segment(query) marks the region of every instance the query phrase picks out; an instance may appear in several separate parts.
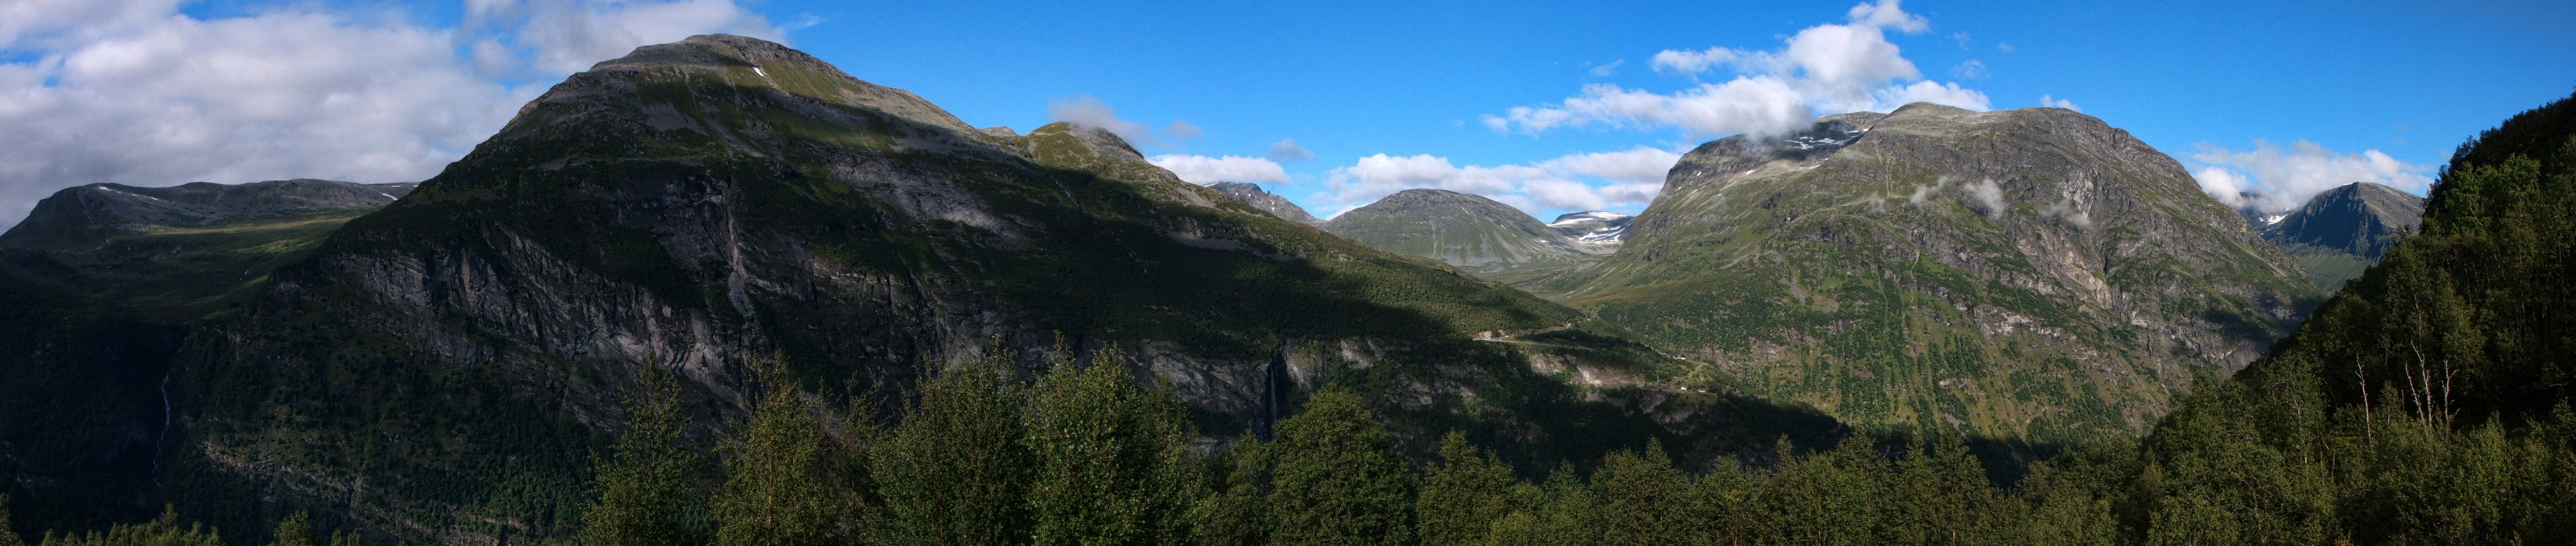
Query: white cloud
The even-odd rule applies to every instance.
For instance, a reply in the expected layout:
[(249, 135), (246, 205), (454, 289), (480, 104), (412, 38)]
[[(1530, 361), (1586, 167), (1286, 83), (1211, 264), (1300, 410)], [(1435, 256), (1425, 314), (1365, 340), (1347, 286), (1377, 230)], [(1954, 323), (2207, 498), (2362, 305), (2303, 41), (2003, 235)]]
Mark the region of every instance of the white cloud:
[(694, 34), (722, 33), (785, 42), (785, 31), (729, 0), (624, 1), (620, 0), (469, 0), (468, 7), (469, 26), (486, 26), (514, 33), (516, 43), (533, 52), (533, 68), (544, 73), (569, 73), (587, 69), (591, 64), (620, 57), (637, 46), (678, 41)]
[(1950, 69), (1950, 74), (1955, 78), (1969, 80), (1980, 80), (1989, 78), (1990, 74), (1984, 64), (1980, 60), (1970, 59), (1959, 64)]
[(1166, 132), (1172, 135), (1175, 140), (1189, 140), (1201, 138), (1203, 133), (1200, 128), (1184, 120), (1176, 120), (1169, 125)]
[(2000, 218), (2005, 210), (2005, 202), (1998, 183), (1990, 179), (1986, 179), (1964, 186), (1973, 202), (1972, 206), (1976, 207), (1976, 212), (1989, 218)]
[(2352, 154), (2339, 154), (2307, 140), (2296, 141), (2286, 148), (2268, 141), (2257, 140), (2252, 151), (2236, 151), (2203, 143), (2191, 159), (2203, 166), (2192, 173), (2205, 192), (2234, 207), (2252, 209), (2265, 214), (2279, 214), (2296, 208), (2320, 192), (2354, 182), (2375, 182), (2418, 194), (2429, 188), (2431, 167), (2405, 163), (2374, 149)]
[(2017, 48), (2006, 42), (1999, 42), (1996, 47), (1998, 51), (2010, 53), (2011, 52), (2016, 52)]
[(2082, 108), (2069, 100), (2060, 99), (2056, 99), (2049, 95), (2044, 94), (2039, 102), (2040, 106), (2047, 107), (2061, 108), (2078, 112), (2082, 112)]
[(1314, 157), (1312, 153), (1294, 142), (1293, 138), (1285, 139), (1270, 146), (1265, 155), (1271, 159), (1281, 161), (1300, 161), (1309, 160)]
[(1559, 105), (1509, 108), (1503, 116), (1484, 115), (1481, 119), (1488, 127), (1501, 132), (1514, 125), (1532, 134), (1560, 127), (1579, 127), (1597, 123), (1614, 127), (1648, 127), (1675, 126), (1705, 134), (1760, 133), (1780, 133), (1801, 128), (1813, 119), (1800, 94), (1784, 81), (1767, 76), (1738, 78), (1723, 84), (1703, 84), (1679, 93), (1664, 95), (1607, 84), (1585, 85), (1583, 96), (1564, 99)]
[(1114, 110), (1103, 101), (1087, 95), (1078, 95), (1073, 97), (1054, 99), (1050, 104), (1047, 117), (1052, 121), (1067, 122), (1079, 126), (1102, 130), (1116, 135), (1132, 143), (1160, 143), (1151, 139), (1148, 128), (1145, 124), (1117, 118)]
[(1325, 191), (1317, 195), (1326, 203), (1322, 210), (1346, 210), (1407, 189), (1430, 188), (1480, 195), (1536, 215), (1552, 210), (1573, 211), (1637, 207), (1650, 203), (1661, 189), (1664, 175), (1681, 156), (1669, 151), (1642, 147), (1626, 151), (1574, 154), (1526, 165), (1484, 166), (1457, 166), (1447, 158), (1429, 155), (1397, 156), (1379, 154), (1359, 159), (1352, 165), (1332, 170), (1325, 181)]
[(1680, 154), (1660, 149), (1641, 146), (1627, 151), (1578, 154), (1561, 157), (1536, 164), (1541, 168), (1556, 172), (1568, 172), (1608, 180), (1661, 186), (1673, 165), (1681, 158)]
[(1730, 48), (1717, 47), (1698, 52), (1669, 50), (1661, 51), (1651, 58), (1651, 63), (1657, 72), (1672, 72), (1688, 75), (1693, 75), (1718, 68), (1734, 62), (1746, 53)]
[(1992, 104), (1982, 92), (1960, 88), (1956, 83), (1937, 83), (1929, 81), (1920, 81), (1906, 86), (1883, 89), (1876, 94), (1876, 101), (1870, 109), (1876, 111), (1886, 111), (1915, 102), (1928, 102), (1978, 111), (1988, 110)]
[[(469, 18), (482, 20), (461, 29), (423, 27), (373, 12), (353, 15), (299, 2), (245, 16), (202, 19), (179, 12), (176, 1), (0, 1), (0, 49), (22, 54), (20, 62), (0, 63), (0, 143), (0, 204), (0, 225), (15, 224), (36, 201), (65, 187), (104, 182), (157, 187), (197, 181), (232, 183), (303, 177), (370, 182), (415, 181), (430, 177), (496, 131), (545, 86), (505, 84), (498, 73), (547, 67), (542, 53), (572, 50), (535, 42), (518, 29), (541, 26), (529, 4), (500, 0), (469, 1)], [(596, 33), (580, 43), (603, 54), (578, 66), (623, 55), (633, 47), (708, 32), (749, 31), (758, 18), (725, 1), (665, 1), (548, 3), (559, 11), (588, 7), (594, 28), (626, 29), (630, 44)], [(561, 73), (533, 73), (549, 85)]]
[(1782, 50), (1756, 51), (1719, 47), (1696, 51), (1664, 50), (1650, 60), (1657, 72), (1693, 77), (1721, 68), (1731, 68), (1738, 77), (1721, 85), (1704, 83), (1669, 95), (1608, 85), (1585, 85), (1582, 95), (1555, 104), (1509, 108), (1502, 116), (1484, 115), (1480, 121), (1500, 133), (1516, 128), (1533, 134), (1561, 127), (1582, 127), (1597, 123), (1613, 127), (1652, 128), (1670, 126), (1708, 134), (1777, 133), (1802, 127), (1818, 109), (1836, 112), (1890, 109), (1911, 98), (1982, 110), (1988, 104), (1983, 94), (1954, 85), (1923, 82), (1920, 70), (1884, 37), (1886, 31), (1916, 33), (1929, 31), (1928, 20), (1902, 11), (1897, 0), (1882, 0), (1851, 7), (1845, 24), (1825, 24), (1807, 28), (1786, 39)]
[(1615, 75), (1618, 67), (1624, 64), (1624, 59), (1620, 59), (1608, 64), (1597, 66), (1592, 68), (1588, 71), (1591, 75), (1601, 77), (1606, 77)]
[(1958, 43), (1959, 47), (1963, 50), (1969, 49), (1969, 43), (1971, 40), (1971, 35), (1966, 32), (1957, 32), (1949, 36)]
[(1280, 165), (1267, 159), (1236, 156), (1211, 157), (1192, 155), (1167, 155), (1154, 156), (1148, 160), (1156, 165), (1172, 172), (1185, 181), (1200, 184), (1210, 184), (1222, 181), (1252, 181), (1282, 183), (1290, 182), (1290, 178)]

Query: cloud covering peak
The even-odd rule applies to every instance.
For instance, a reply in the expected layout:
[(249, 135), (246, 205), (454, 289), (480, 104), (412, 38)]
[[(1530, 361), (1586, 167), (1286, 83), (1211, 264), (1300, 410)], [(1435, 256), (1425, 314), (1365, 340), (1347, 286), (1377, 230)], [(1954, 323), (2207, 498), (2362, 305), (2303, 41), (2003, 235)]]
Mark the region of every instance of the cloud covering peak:
[(464, 27), (434, 28), (375, 14), (351, 14), (309, 4), (293, 4), (241, 16), (202, 18), (186, 14), (171, 0), (18, 0), (0, 3), (0, 49), (20, 53), (15, 62), (0, 62), (0, 140), (13, 143), (0, 149), (0, 225), (15, 224), (36, 201), (62, 188), (94, 183), (165, 186), (194, 181), (237, 183), (290, 178), (321, 178), (365, 182), (417, 181), (431, 176), (496, 131), (544, 86), (511, 83), (520, 77), (551, 81), (637, 47), (712, 32), (730, 32), (776, 40), (785, 34), (729, 0), (476, 0), (468, 3)]

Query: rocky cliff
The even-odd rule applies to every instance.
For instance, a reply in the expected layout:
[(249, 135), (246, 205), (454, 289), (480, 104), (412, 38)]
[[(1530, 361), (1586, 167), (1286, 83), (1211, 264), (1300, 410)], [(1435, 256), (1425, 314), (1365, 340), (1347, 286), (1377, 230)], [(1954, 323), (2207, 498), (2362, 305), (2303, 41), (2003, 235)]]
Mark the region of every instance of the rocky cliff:
[(2260, 238), (2230, 210), (2202, 194), (2179, 163), (2100, 120), (2068, 110), (2043, 108), (1980, 113), (1918, 102), (1889, 114), (1861, 113), (1822, 118), (1806, 131), (1766, 139), (1739, 135), (1701, 145), (1675, 165), (1661, 195), (1637, 217), (1618, 253), (1528, 285), (1694, 359), (1692, 376), (1737, 380), (1766, 395), (1811, 403), (1844, 420), (1872, 425), (1952, 428), (1990, 436), (2065, 443), (2138, 434), (2202, 373), (2225, 375), (2259, 356), (2270, 342), (2294, 329), (2318, 294), (2297, 262)]

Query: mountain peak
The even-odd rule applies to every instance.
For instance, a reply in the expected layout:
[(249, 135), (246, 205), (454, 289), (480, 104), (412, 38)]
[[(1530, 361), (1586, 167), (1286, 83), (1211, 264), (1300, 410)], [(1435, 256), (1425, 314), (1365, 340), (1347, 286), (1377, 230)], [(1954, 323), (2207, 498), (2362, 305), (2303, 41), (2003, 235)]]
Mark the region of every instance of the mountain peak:
[(1265, 191), (1257, 184), (1227, 181), (1221, 181), (1206, 186), (1282, 219), (1309, 225), (1318, 225), (1324, 223), (1304, 209), (1283, 197)]
[(1488, 273), (1535, 264), (1560, 264), (1581, 256), (1604, 252), (1608, 249), (1578, 241), (1515, 208), (1481, 196), (1437, 189), (1409, 189), (1392, 194), (1374, 203), (1338, 215), (1320, 226), (1325, 230), (1387, 251), (1432, 258), (1463, 269)]
[(2285, 249), (2308, 269), (2313, 282), (2322, 289), (2334, 290), (2378, 260), (2398, 239), (2419, 229), (2427, 200), (2387, 186), (2368, 182), (2355, 182), (2320, 193), (2296, 209), (2270, 219), (2258, 228), (2263, 237)]

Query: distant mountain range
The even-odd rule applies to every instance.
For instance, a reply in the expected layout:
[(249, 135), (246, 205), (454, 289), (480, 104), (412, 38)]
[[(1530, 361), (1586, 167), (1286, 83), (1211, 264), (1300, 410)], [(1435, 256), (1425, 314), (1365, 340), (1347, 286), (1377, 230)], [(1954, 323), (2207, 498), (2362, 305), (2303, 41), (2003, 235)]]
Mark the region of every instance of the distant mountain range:
[(2356, 182), (2318, 194), (2302, 206), (2257, 229), (2265, 239), (2277, 244), (2306, 267), (2314, 284), (2322, 290), (2333, 292), (2377, 262), (2397, 240), (2420, 229), (2426, 199), (2377, 183)]

